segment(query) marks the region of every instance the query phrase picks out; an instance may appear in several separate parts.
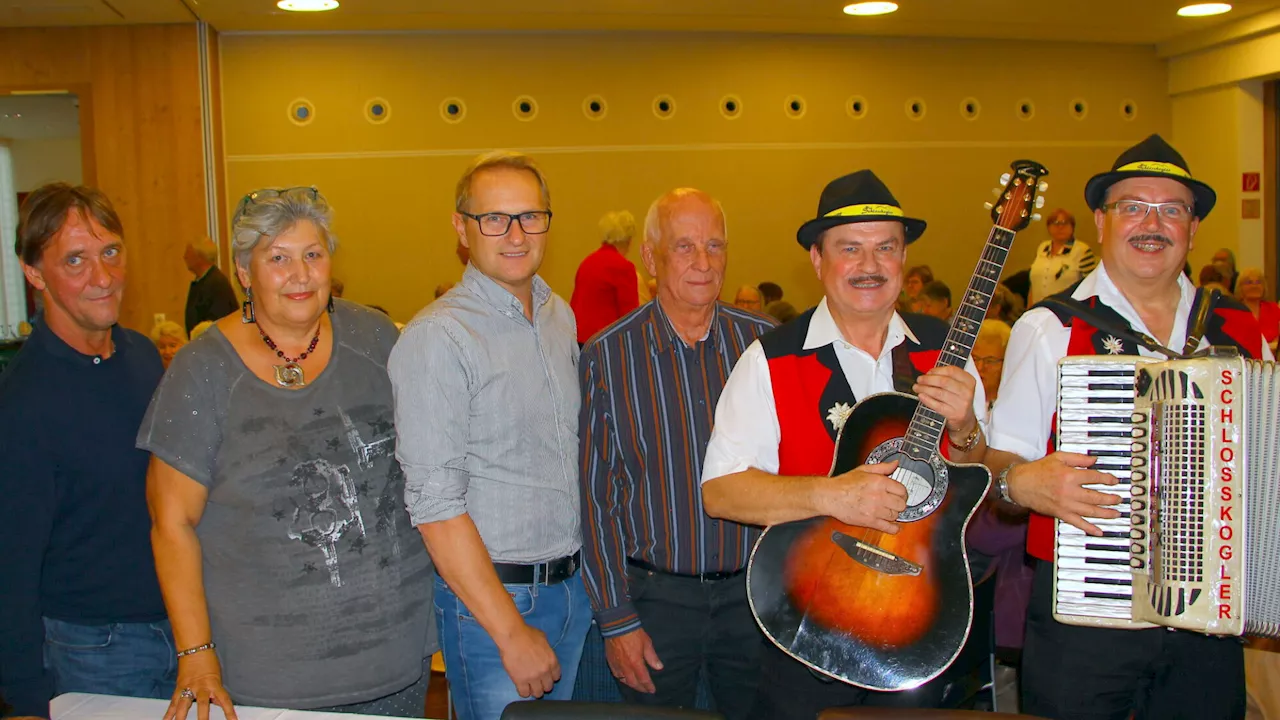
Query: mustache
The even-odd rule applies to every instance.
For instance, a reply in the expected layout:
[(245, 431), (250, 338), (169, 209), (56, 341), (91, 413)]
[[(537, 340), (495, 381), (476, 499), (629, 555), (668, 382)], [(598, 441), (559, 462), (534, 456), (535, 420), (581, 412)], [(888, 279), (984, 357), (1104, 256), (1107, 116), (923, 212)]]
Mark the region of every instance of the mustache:
[(1174, 244), (1172, 240), (1166, 235), (1158, 233), (1146, 233), (1130, 237), (1128, 242), (1161, 242), (1169, 246)]
[(874, 282), (882, 284), (888, 282), (888, 278), (886, 276), (877, 274), (872, 274), (870, 275), (862, 275), (847, 279), (847, 281), (850, 286), (855, 286), (867, 282)]

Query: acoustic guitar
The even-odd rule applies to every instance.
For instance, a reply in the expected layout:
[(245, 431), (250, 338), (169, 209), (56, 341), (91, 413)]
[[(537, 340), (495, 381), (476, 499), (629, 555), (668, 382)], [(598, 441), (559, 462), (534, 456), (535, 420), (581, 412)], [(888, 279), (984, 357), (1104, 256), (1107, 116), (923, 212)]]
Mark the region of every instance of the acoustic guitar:
[[(984, 465), (951, 463), (939, 453), (946, 420), (907, 394), (889, 391), (860, 399), (839, 430), (830, 476), (838, 475), (865, 464), (899, 461), (892, 477), (908, 489), (908, 506), (898, 517), (899, 533), (888, 534), (821, 517), (768, 527), (755, 545), (748, 566), (747, 585), (750, 604), (758, 624), (777, 647), (819, 673), (866, 689), (896, 692), (915, 688), (939, 676), (954, 660), (967, 640), (973, 616), (973, 589), (964, 537), (968, 522), (988, 491), (992, 478)], [(996, 203), (988, 203), (994, 223), (936, 363), (964, 368), (999, 280), (1016, 232), (1027, 226), (1043, 203), (1045, 167), (1020, 159), (1002, 179)]]

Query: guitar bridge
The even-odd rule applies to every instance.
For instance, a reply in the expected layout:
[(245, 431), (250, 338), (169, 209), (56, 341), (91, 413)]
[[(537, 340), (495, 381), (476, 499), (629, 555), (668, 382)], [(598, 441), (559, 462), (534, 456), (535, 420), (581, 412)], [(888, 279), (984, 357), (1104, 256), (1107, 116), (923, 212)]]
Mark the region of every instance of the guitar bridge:
[(841, 532), (837, 531), (832, 533), (831, 540), (855, 561), (875, 571), (890, 575), (906, 575), (919, 576), (923, 567), (876, 546), (859, 540)]

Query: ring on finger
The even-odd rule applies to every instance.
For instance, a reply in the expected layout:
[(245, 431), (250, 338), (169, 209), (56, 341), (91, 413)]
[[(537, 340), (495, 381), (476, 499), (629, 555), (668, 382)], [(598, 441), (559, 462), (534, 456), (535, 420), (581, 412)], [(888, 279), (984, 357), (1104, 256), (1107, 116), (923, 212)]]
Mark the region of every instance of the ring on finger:
[(179, 694), (179, 697), (189, 699), (194, 699), (195, 695), (193, 691), (189, 688), (183, 688)]

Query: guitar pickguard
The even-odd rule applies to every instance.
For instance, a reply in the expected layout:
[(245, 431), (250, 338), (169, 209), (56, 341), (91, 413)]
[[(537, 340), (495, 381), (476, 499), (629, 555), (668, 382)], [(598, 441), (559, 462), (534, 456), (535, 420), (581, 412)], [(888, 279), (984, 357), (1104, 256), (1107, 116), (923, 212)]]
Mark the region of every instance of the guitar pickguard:
[(898, 459), (900, 467), (890, 476), (904, 485), (908, 491), (908, 507), (898, 515), (898, 522), (912, 522), (926, 517), (939, 507), (945, 497), (949, 482), (948, 467), (938, 454), (932, 454), (927, 462), (912, 458), (900, 452), (904, 438), (898, 437), (879, 444), (867, 455), (867, 465)]

